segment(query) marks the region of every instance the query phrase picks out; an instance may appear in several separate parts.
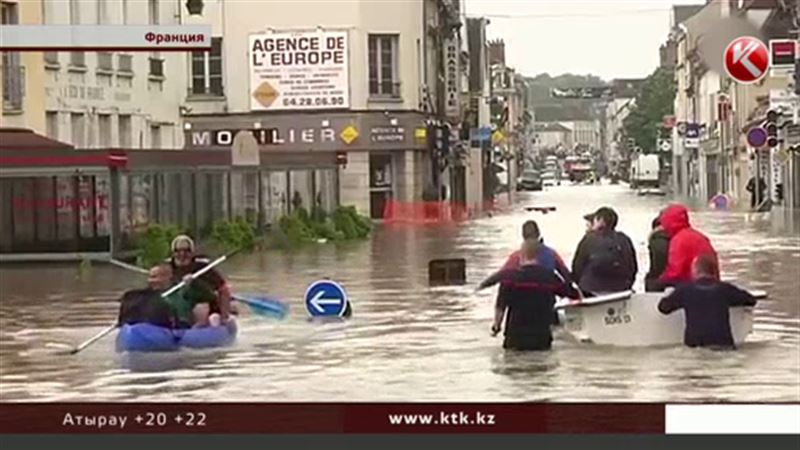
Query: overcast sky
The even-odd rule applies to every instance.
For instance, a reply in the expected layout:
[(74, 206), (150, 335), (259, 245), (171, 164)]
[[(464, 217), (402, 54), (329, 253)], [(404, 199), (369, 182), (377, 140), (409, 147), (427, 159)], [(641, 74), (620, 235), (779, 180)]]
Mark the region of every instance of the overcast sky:
[(468, 17), (487, 16), (491, 22), (487, 29), (488, 38), (503, 38), (506, 46), (506, 63), (521, 73), (532, 76), (544, 72), (554, 75), (568, 72), (576, 74), (595, 74), (606, 80), (617, 78), (638, 78), (648, 76), (659, 64), (659, 47), (665, 40), (669, 32), (670, 12), (672, 4), (703, 4), (703, 0), (464, 0)]

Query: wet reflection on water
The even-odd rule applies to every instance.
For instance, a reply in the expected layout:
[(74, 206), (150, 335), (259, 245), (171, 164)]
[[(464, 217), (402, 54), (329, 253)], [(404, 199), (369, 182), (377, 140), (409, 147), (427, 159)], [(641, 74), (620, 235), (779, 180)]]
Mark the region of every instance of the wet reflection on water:
[[(289, 301), (293, 312), (282, 323), (251, 316), (242, 317), (238, 344), (228, 349), (160, 355), (116, 355), (111, 336), (76, 356), (57, 355), (57, 350), (84, 340), (106, 325), (116, 315), (116, 296), (143, 283), (142, 277), (113, 267), (95, 266), (86, 281), (78, 279), (77, 265), (3, 266), (0, 270), (0, 393), (3, 400), (246, 401), (488, 400), (787, 401), (800, 401), (800, 237), (771, 234), (769, 224), (740, 213), (698, 212), (692, 222), (709, 235), (720, 253), (724, 275), (744, 286), (768, 290), (771, 296), (757, 306), (755, 332), (738, 352), (714, 352), (684, 348), (630, 349), (585, 346), (571, 342), (558, 331), (553, 353), (504, 353), (500, 338), (489, 337), (494, 292), (472, 293), (473, 286), (433, 288), (427, 287), (427, 263), (431, 258), (467, 257), (469, 281), (474, 284), (497, 267), (518, 244), (521, 224), (528, 216), (538, 220), (547, 240), (568, 262), (584, 228), (582, 215), (606, 203), (620, 212), (620, 228), (631, 236), (640, 253), (640, 282), (647, 268), (646, 238), (653, 215), (668, 201), (663, 198), (638, 197), (623, 186), (561, 187), (542, 193), (522, 194), (518, 206), (508, 214), (478, 220), (463, 226), (435, 227), (390, 226), (378, 230), (370, 241), (337, 246), (317, 246), (292, 254), (272, 253), (238, 256), (223, 267), (239, 292), (265, 292)], [(321, 277), (334, 278), (346, 288), (354, 304), (354, 317), (347, 322), (315, 323), (308, 321), (301, 298), (308, 284)], [(555, 214), (525, 213), (522, 204), (556, 204)]]

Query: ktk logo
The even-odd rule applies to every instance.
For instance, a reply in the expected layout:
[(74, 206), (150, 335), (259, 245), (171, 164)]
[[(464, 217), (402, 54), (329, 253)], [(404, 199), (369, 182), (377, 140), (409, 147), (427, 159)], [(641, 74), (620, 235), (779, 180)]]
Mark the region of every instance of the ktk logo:
[(767, 73), (769, 66), (769, 52), (767, 47), (763, 42), (756, 38), (747, 36), (736, 39), (729, 44), (724, 53), (724, 62), (725, 68), (729, 76), (740, 83), (755, 83), (762, 79)]

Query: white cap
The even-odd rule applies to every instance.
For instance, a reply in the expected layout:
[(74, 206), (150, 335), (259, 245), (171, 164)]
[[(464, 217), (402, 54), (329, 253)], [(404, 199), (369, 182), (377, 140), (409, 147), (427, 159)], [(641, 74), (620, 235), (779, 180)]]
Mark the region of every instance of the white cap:
[(172, 240), (171, 247), (171, 251), (175, 251), (178, 247), (179, 244), (186, 243), (188, 244), (190, 251), (195, 252), (195, 244), (193, 240), (187, 235), (179, 235)]

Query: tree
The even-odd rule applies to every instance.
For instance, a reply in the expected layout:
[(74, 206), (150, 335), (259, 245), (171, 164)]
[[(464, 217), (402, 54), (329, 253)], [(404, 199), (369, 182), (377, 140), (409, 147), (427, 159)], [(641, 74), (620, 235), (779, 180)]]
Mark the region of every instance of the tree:
[(635, 104), (628, 115), (623, 121), (623, 132), (626, 138), (633, 138), (637, 145), (642, 148), (644, 153), (656, 153), (656, 140), (660, 135), (661, 124), (664, 116), (673, 114), (676, 89), (672, 71), (664, 68), (658, 68), (645, 80), (635, 98)]

